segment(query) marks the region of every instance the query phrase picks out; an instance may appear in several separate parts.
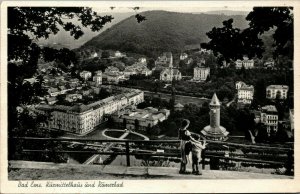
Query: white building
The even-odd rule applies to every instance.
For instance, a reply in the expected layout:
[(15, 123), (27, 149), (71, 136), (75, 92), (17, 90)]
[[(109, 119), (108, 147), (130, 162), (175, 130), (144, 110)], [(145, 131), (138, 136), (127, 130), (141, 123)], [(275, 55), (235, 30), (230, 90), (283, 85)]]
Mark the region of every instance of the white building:
[(100, 75), (94, 75), (93, 77), (93, 81), (94, 83), (95, 81), (96, 85), (101, 85), (102, 83), (102, 74)]
[(80, 73), (80, 77), (81, 77), (85, 80), (86, 80), (92, 77), (92, 73), (89, 71), (83, 71), (81, 72)]
[[(151, 107), (148, 107), (144, 109), (138, 109), (130, 107), (129, 109), (129, 107), (124, 110), (121, 110), (113, 114), (112, 113), (112, 117), (115, 123), (116, 123), (120, 126), (125, 127), (130, 130), (140, 130), (145, 131), (148, 129), (150, 129), (159, 123), (167, 119), (170, 114), (170, 111), (166, 109), (159, 110)], [(126, 126), (123, 125), (126, 123)]]
[(103, 73), (103, 78), (107, 80), (106, 81), (110, 84), (117, 84), (121, 81), (122, 81), (126, 80), (125, 76), (123, 72), (107, 72)]
[(138, 62), (143, 64), (147, 64), (147, 59), (143, 57), (141, 58), (140, 59), (139, 57)]
[(177, 69), (171, 68), (165, 68), (160, 74), (160, 80), (165, 81), (172, 81), (173, 79), (176, 80), (181, 80), (182, 78), (181, 72)]
[(261, 122), (266, 126), (268, 134), (270, 134), (271, 131), (277, 132), (278, 128), (278, 113), (276, 107), (273, 105), (268, 105), (263, 107), (262, 106), (261, 118)]
[(119, 110), (124, 107), (129, 105), (129, 102), (134, 102), (136, 104), (140, 103), (144, 101), (144, 95), (143, 91), (137, 90), (131, 90), (128, 96), (123, 95), (116, 96), (112, 96), (107, 98), (87, 105), (79, 104), (73, 106), (55, 105), (51, 106), (47, 105), (41, 105), (36, 108), (40, 111), (47, 112), (51, 112), (51, 120), (48, 121), (48, 128), (57, 129), (79, 134), (85, 134), (93, 130), (95, 126), (100, 125), (103, 121), (105, 114), (111, 114)]
[(195, 67), (194, 70), (194, 75), (193, 79), (196, 81), (205, 81), (210, 74), (210, 68), (208, 67)]
[(184, 60), (189, 57), (188, 56), (186, 53), (181, 53), (180, 58), (180, 60)]
[(282, 99), (286, 99), (287, 97), (287, 95), (289, 87), (286, 85), (271, 85), (266, 88), (266, 98), (271, 99), (275, 99), (277, 98)]
[(108, 66), (105, 70), (105, 73), (112, 73), (119, 72), (119, 69), (116, 67), (112, 66)]
[(236, 89), (238, 90), (239, 89), (243, 86), (247, 84), (243, 83), (245, 82), (240, 81), (236, 82), (235, 86), (236, 84)]
[(235, 63), (236, 63), (236, 67), (237, 69), (241, 69), (243, 67), (246, 69), (250, 69), (254, 68), (254, 61), (252, 58), (250, 61), (248, 57), (243, 57), (243, 60), (238, 59)]
[(82, 94), (78, 94), (77, 93), (73, 94), (67, 94), (65, 98), (66, 101), (71, 102), (77, 101), (78, 99), (82, 99)]
[(253, 100), (254, 92), (254, 87), (253, 85), (249, 85), (243, 84), (240, 88), (239, 86), (238, 93), (238, 103), (247, 104), (251, 104), (252, 100)]
[(116, 58), (127, 56), (119, 51), (117, 51), (114, 53), (114, 57), (118, 57)]

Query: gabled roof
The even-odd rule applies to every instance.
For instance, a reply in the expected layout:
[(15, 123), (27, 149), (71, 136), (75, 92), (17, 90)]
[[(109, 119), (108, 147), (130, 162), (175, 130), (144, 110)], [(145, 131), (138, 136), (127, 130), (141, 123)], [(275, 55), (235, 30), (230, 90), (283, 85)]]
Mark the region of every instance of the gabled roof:
[(219, 105), (220, 107), (220, 103), (218, 98), (215, 92), (214, 94), (211, 101), (210, 105)]

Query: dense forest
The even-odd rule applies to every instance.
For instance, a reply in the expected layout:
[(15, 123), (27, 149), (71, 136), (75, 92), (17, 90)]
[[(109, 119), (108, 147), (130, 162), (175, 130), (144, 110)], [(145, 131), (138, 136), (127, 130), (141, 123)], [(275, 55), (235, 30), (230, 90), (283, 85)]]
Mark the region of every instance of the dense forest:
[(166, 51), (179, 52), (187, 45), (193, 45), (208, 41), (206, 34), (213, 26), (221, 26), (222, 22), (227, 19), (232, 18), (234, 19), (234, 26), (241, 29), (246, 28), (248, 24), (243, 15), (225, 16), (227, 15), (199, 14), (181, 13), (161, 11), (149, 11), (141, 13), (148, 19), (138, 24), (133, 16), (128, 18), (113, 26), (92, 39), (81, 47), (83, 49), (89, 47), (95, 47), (99, 49), (109, 49), (144, 54), (150, 57), (155, 57), (162, 52)]

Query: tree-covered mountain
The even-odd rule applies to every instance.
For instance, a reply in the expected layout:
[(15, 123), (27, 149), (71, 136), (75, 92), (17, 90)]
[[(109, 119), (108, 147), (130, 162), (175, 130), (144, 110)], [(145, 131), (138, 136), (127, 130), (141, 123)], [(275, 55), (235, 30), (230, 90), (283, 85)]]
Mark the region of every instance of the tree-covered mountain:
[(83, 49), (87, 47), (95, 47), (99, 49), (110, 49), (145, 54), (149, 56), (154, 56), (164, 51), (181, 52), (186, 45), (193, 45), (209, 41), (205, 33), (209, 31), (214, 27), (218, 27), (222, 25), (222, 21), (233, 18), (235, 26), (242, 29), (247, 27), (247, 22), (244, 15), (235, 15), (231, 16), (225, 15), (201, 14), (181, 13), (162, 11), (147, 11), (140, 14), (147, 18), (147, 20), (137, 24), (135, 17), (132, 16), (114, 25), (89, 41), (82, 46)]

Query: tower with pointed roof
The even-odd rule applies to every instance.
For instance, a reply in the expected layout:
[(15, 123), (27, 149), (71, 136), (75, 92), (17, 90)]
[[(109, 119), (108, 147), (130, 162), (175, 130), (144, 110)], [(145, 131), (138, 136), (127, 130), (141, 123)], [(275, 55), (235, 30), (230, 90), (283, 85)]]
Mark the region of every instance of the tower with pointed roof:
[(216, 140), (226, 140), (229, 133), (230, 132), (227, 132), (225, 128), (220, 125), (220, 107), (221, 105), (218, 98), (215, 92), (210, 103), (210, 125), (206, 126), (201, 132), (207, 139)]

